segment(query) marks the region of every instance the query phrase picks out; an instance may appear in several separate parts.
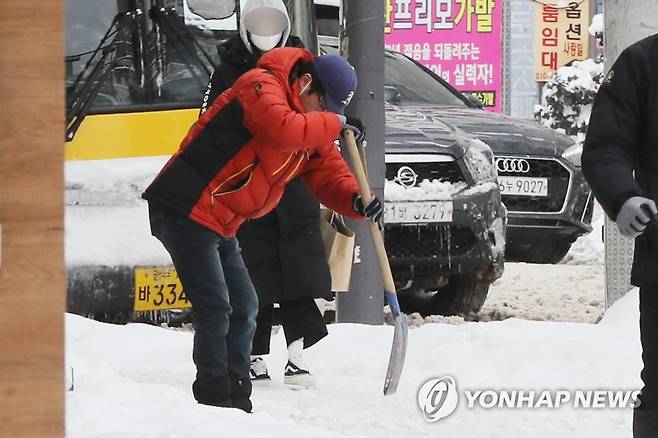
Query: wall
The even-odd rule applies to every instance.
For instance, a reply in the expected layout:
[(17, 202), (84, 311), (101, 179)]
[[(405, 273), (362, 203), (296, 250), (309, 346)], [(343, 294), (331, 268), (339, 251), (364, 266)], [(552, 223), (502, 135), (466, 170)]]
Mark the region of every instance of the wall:
[(0, 277), (0, 435), (10, 437), (56, 437), (64, 435), (63, 329), (65, 282), (63, 250), (63, 181), (64, 125), (63, 2), (56, 0), (5, 0), (0, 9), (0, 148), (0, 222), (2, 230)]

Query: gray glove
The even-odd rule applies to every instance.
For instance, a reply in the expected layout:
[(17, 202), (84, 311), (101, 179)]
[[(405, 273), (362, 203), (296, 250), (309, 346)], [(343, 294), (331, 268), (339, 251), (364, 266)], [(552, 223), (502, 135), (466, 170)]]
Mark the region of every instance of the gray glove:
[(644, 197), (635, 196), (629, 199), (623, 204), (616, 218), (616, 223), (622, 235), (632, 238), (636, 238), (643, 233), (648, 225), (652, 221), (658, 221), (658, 209), (654, 201)]

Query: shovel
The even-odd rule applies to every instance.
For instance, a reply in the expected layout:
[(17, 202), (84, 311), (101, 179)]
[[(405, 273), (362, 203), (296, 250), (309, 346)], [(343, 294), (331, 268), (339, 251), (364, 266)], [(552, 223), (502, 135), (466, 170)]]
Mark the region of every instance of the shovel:
[[(377, 224), (369, 221), (368, 224), (384, 283), (384, 292), (394, 319), (394, 333), (388, 367), (383, 390), (384, 395), (389, 395), (396, 392), (406, 356), (408, 333), (408, 325), (406, 315), (401, 312), (389, 263), (385, 248), (382, 234)], [(360, 192), (364, 207), (368, 205), (372, 199), (370, 188), (362, 158), (360, 157), (365, 156), (356, 143), (353, 131), (346, 129), (343, 135), (346, 141), (348, 153), (353, 163), (353, 170), (359, 185)]]

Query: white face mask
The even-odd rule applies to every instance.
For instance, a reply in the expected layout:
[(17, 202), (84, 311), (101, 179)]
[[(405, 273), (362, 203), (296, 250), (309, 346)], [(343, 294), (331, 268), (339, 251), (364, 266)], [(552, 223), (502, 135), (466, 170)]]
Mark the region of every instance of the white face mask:
[(264, 52), (266, 52), (276, 47), (279, 43), (282, 37), (283, 33), (282, 32), (271, 36), (262, 36), (251, 33), (250, 36), (251, 42), (259, 49)]

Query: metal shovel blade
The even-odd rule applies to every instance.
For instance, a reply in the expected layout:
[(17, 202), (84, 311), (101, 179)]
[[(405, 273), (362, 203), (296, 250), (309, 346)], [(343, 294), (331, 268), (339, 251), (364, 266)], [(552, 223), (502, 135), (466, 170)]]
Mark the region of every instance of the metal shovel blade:
[(394, 333), (390, 356), (383, 391), (384, 395), (390, 395), (395, 393), (399, 383), (405, 360), (407, 347), (408, 333), (408, 324), (406, 315), (400, 312), (397, 297), (394, 293), (386, 293), (394, 318)]

